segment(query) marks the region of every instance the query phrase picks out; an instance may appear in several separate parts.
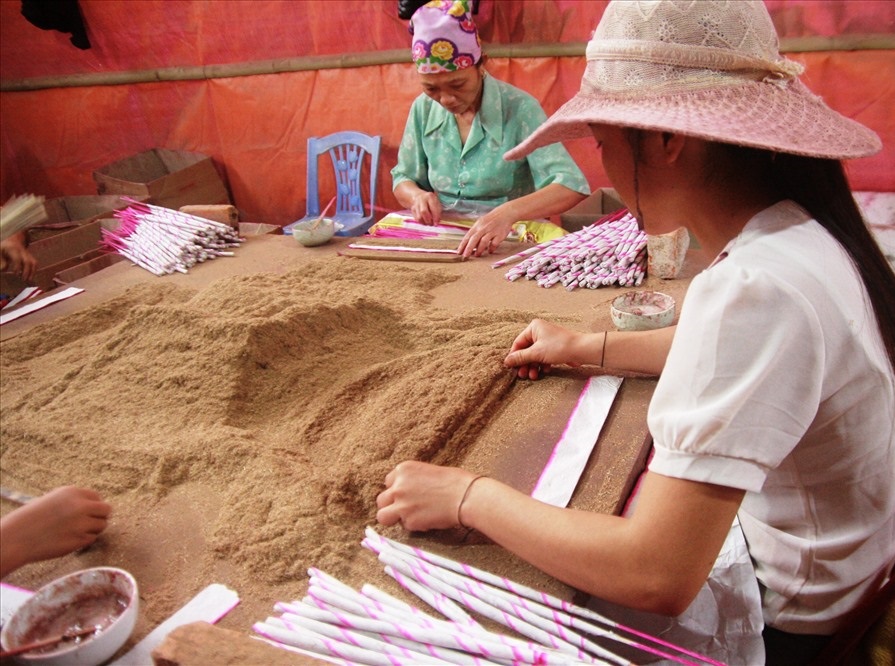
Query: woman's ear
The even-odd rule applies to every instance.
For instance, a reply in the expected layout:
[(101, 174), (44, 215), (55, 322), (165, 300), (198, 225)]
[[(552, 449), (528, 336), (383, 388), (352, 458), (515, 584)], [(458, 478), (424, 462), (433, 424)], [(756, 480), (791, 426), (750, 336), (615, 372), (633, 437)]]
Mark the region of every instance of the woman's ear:
[(687, 138), (683, 135), (670, 132), (650, 131), (641, 132), (642, 142), (641, 154), (645, 163), (657, 167), (673, 165), (679, 160), (683, 151)]
[(687, 139), (684, 135), (668, 132), (661, 132), (662, 148), (666, 162), (670, 164), (676, 162), (680, 156), (682, 152)]

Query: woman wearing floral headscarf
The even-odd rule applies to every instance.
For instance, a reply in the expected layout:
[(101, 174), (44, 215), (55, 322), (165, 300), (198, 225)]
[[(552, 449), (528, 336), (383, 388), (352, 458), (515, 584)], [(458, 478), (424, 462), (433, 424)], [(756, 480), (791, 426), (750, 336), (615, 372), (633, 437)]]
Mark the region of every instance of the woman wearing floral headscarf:
[(781, 57), (773, 24), (762, 2), (611, 1), (587, 47), (587, 66), (579, 93), (507, 157), (518, 158), (547, 143), (594, 135), (608, 176), (648, 233), (661, 234), (686, 224), (715, 261), (690, 284), (677, 327), (645, 332), (578, 333), (536, 319), (516, 338), (504, 362), (522, 378), (536, 379), (554, 364), (599, 365), (660, 375), (647, 415), (655, 449), (631, 516), (610, 516), (550, 507), (493, 479), (420, 462), (402, 462), (388, 476), (378, 500), (378, 520), (416, 530), (467, 525), (572, 586), (612, 602), (667, 615), (682, 614), (700, 590), (735, 517), (739, 519), (760, 589), (767, 664), (802, 664), (816, 657), (859, 610), (892, 586), (895, 545), (895, 274), (867, 227), (852, 196), (841, 160), (875, 154), (882, 145), (875, 133), (829, 108), (800, 82), (801, 65)]
[(492, 251), (507, 237), (514, 223), (563, 213), (590, 193), (586, 179), (564, 148), (558, 144), (538, 150), (521, 162), (503, 161), (502, 154), (519, 143), (547, 118), (533, 96), (488, 75), (483, 69), (483, 57), (475, 24), (468, 11), (467, 1), (435, 0), (418, 9), (412, 17), (412, 54), (424, 93), (413, 102), (392, 176), (395, 196), (422, 223), (437, 224), (448, 209), (465, 216), (475, 215), (476, 221), (459, 246), (462, 254), (479, 256)]

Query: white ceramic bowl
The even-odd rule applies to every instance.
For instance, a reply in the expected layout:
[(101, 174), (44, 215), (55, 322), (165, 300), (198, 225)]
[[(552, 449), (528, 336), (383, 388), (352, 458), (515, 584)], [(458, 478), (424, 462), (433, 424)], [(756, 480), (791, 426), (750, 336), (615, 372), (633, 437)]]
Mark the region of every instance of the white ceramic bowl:
[(315, 219), (296, 223), (292, 230), (293, 237), (301, 244), (306, 247), (310, 247), (322, 245), (328, 242), (333, 236), (337, 229), (342, 227), (329, 218), (324, 218), (319, 220)]
[(75, 572), (57, 579), (42, 587), (15, 612), (0, 632), (0, 643), (5, 651), (52, 636), (56, 636), (80, 627), (86, 628), (93, 625), (101, 628), (96, 633), (77, 639), (61, 642), (55, 646), (23, 653), (17, 656), (18, 663), (33, 666), (96, 666), (106, 661), (120, 649), (132, 633), (138, 616), (139, 596), (136, 582), (132, 575), (123, 570), (110, 567), (99, 567)]
[(634, 291), (625, 293), (613, 300), (611, 307), (611, 315), (613, 323), (618, 330), (634, 331), (655, 329), (667, 326), (673, 322), (675, 314), (675, 300), (670, 296), (656, 291)]

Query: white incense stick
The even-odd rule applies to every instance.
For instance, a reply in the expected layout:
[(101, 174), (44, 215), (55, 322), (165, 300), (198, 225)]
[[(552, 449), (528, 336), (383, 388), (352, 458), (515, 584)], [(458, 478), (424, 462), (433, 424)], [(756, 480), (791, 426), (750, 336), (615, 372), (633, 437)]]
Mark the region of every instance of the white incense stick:
[[(415, 555), (425, 561), (489, 584), (497, 588), (505, 590), (519, 597), (542, 604), (551, 609), (560, 610), (627, 633), (716, 666), (724, 666), (723, 663), (680, 646), (614, 621), (586, 608), (578, 606), (564, 600), (469, 565), (392, 540), (379, 534), (371, 528), (367, 528), (366, 534), (369, 541), (378, 541), (384, 546)], [(652, 648), (637, 643), (636, 647), (654, 653)]]
[(423, 627), (402, 621), (392, 621), (382, 618), (372, 618), (354, 614), (329, 611), (325, 609), (314, 609), (306, 604), (278, 604), (278, 609), (285, 613), (306, 616), (359, 630), (401, 637), (435, 646), (461, 650), (471, 654), (481, 655), (488, 659), (510, 659), (532, 664), (541, 663), (557, 666), (564, 666), (570, 662), (568, 655), (563, 655), (535, 645), (531, 645), (483, 630), (470, 634), (470, 627), (442, 621), (434, 626)]
[(44, 197), (27, 194), (11, 197), (0, 209), (0, 240), (4, 240), (35, 225), (43, 222), (48, 218), (44, 204)]
[(356, 647), (343, 642), (314, 634), (310, 632), (297, 632), (288, 628), (267, 621), (253, 624), (253, 630), (262, 635), (279, 642), (313, 652), (338, 658), (349, 664), (363, 664), (373, 666), (400, 666), (403, 662), (394, 658), (390, 658), (378, 652)]
[(424, 572), (406, 559), (402, 559), (387, 551), (383, 551), (379, 555), (381, 561), (404, 574), (413, 577), (418, 583), (434, 590), (464, 605), (478, 613), (542, 644), (564, 653), (575, 659), (590, 663), (596, 662), (587, 653), (574, 644), (525, 621), (508, 615), (488, 601), (476, 597), (451, 586)]

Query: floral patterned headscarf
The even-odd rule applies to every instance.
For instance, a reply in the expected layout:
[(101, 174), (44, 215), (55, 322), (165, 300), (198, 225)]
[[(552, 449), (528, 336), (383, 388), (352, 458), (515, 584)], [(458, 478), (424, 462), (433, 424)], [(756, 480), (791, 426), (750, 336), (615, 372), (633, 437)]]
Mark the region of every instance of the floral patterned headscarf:
[(471, 17), (467, 0), (433, 0), (420, 8), (414, 13), (410, 23), (410, 30), (413, 35), (412, 48), (412, 58), (420, 74), (451, 72), (474, 66), (480, 60), (482, 51), (476, 27)]

